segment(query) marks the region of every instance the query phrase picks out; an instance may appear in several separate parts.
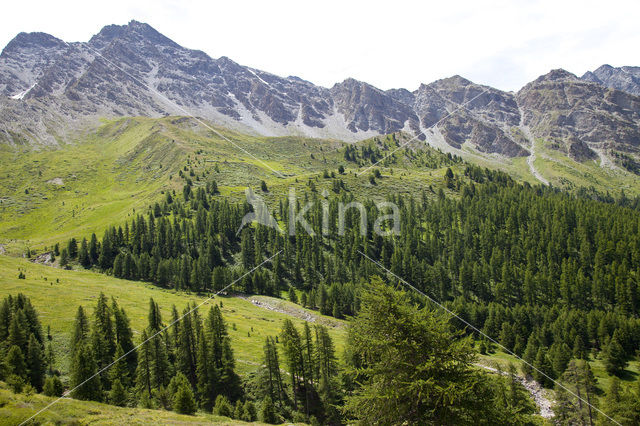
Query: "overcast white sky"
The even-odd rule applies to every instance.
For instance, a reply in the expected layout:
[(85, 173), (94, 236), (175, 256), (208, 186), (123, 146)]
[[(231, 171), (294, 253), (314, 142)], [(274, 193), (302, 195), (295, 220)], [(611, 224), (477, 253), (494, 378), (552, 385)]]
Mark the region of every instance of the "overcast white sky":
[(264, 1), (234, 0), (223, 2), (186, 0), (110, 1), (42, 1), (20, 0), (3, 3), (0, 19), (0, 45), (4, 46), (19, 32), (43, 31), (68, 41), (86, 41), (106, 24), (125, 24), (132, 19), (145, 22), (183, 46), (204, 51), (213, 57), (227, 56), (240, 63), (284, 76), (294, 75), (327, 87), (348, 77), (366, 81), (383, 89), (403, 87), (413, 90), (421, 83), (459, 74), (476, 82), (507, 90), (517, 90), (527, 82), (555, 68), (564, 68), (579, 75), (604, 63), (615, 66), (640, 64), (640, 0), (578, 1), (546, 0), (524, 1), (461, 1), (413, 2), (397, 0), (385, 1)]

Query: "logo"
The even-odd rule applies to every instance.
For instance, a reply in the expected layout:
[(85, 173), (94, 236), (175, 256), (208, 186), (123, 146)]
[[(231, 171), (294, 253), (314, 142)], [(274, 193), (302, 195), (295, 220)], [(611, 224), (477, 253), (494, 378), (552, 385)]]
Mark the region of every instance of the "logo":
[(245, 193), (247, 202), (252, 206), (252, 211), (248, 212), (242, 219), (241, 224), (236, 233), (237, 236), (245, 226), (254, 222), (254, 221), (264, 226), (271, 227), (283, 232), (275, 218), (271, 214), (266, 204), (262, 198), (254, 193), (251, 188), (246, 188)]

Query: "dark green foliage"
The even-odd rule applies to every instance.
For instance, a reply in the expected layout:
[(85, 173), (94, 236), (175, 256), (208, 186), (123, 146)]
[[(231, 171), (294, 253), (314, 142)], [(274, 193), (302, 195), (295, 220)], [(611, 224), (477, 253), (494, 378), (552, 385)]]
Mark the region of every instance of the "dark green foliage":
[(349, 373), (355, 381), (361, 384), (352, 395), (347, 397), (345, 408), (348, 413), (366, 423), (396, 424), (405, 422), (409, 424), (451, 424), (488, 422), (493, 417), (490, 387), (483, 375), (473, 368), (474, 354), (469, 340), (452, 333), (447, 319), (439, 316), (426, 308), (417, 308), (410, 303), (406, 294), (394, 290), (375, 278), (363, 292), (361, 308), (350, 329), (348, 339)]
[(41, 343), (37, 341), (37, 340), (33, 334), (31, 334), (29, 340), (26, 358), (26, 364), (28, 371), (28, 382), (39, 392), (41, 392), (43, 387), (45, 375), (46, 365), (43, 348)]
[(536, 357), (533, 364), (534, 367), (533, 376), (535, 380), (545, 387), (553, 387), (553, 381), (555, 377), (555, 373), (546, 351), (544, 347), (540, 347), (537, 352)]
[(214, 414), (227, 417), (233, 417), (233, 409), (228, 399), (223, 395), (218, 395), (215, 401), (215, 405), (213, 409)]
[(43, 392), (46, 396), (55, 397), (59, 397), (63, 395), (64, 389), (63, 385), (60, 380), (57, 376), (51, 376), (46, 378), (43, 388)]
[(43, 390), (46, 368), (46, 362), (42, 331), (37, 312), (27, 297), (22, 294), (15, 296), (9, 296), (3, 299), (0, 305), (0, 354), (4, 361), (0, 367), (0, 374), (7, 379), (11, 377), (16, 388), (22, 389), (22, 385), (27, 385), (39, 392)]
[(554, 412), (558, 420), (563, 424), (594, 424), (597, 413), (593, 407), (597, 407), (596, 386), (596, 382), (588, 363), (581, 361), (572, 360), (568, 365), (560, 380), (563, 386), (558, 386), (556, 390), (556, 404), (554, 407)]
[[(128, 369), (129, 378), (135, 377), (135, 374), (137, 362), (137, 353), (134, 349), (133, 338), (133, 333), (131, 329), (129, 320), (125, 311), (123, 308), (119, 308), (115, 300), (113, 298), (111, 309), (114, 316), (114, 328), (116, 344), (121, 347), (123, 354), (127, 354), (125, 358)], [(122, 381), (123, 385), (127, 386), (129, 381)]]
[(628, 426), (640, 424), (640, 382), (636, 383), (634, 388), (623, 390), (620, 384), (620, 380), (614, 377), (608, 390), (605, 401), (605, 405), (603, 409), (607, 416), (603, 416), (601, 412), (599, 416), (600, 423), (606, 425), (620, 424)]
[(110, 393), (109, 391), (109, 396), (108, 400), (110, 404), (118, 406), (126, 406), (128, 397), (126, 390), (121, 383), (119, 379), (115, 379), (112, 383)]
[(148, 342), (147, 330), (143, 330), (141, 337), (141, 345), (138, 349), (138, 361), (136, 371), (136, 383), (135, 381), (136, 390), (139, 395), (146, 395), (150, 396), (152, 387), (152, 376), (151, 371), (152, 367), (151, 350), (150, 345)]
[(81, 245), (80, 250), (78, 254), (78, 259), (82, 266), (86, 268), (90, 267), (92, 262), (91, 261), (89, 254), (89, 250), (87, 240), (83, 238)]
[(237, 400), (233, 411), (233, 418), (236, 419), (242, 419), (244, 414), (244, 406), (241, 400)]
[(75, 238), (71, 238), (68, 243), (67, 249), (68, 255), (71, 259), (75, 259), (77, 257), (78, 253), (78, 247), (77, 242)]
[(265, 423), (271, 424), (275, 424), (279, 423), (279, 421), (272, 401), (270, 397), (266, 396), (262, 402), (260, 413), (260, 420)]
[(617, 337), (614, 333), (614, 336), (607, 345), (604, 351), (604, 357), (605, 367), (607, 371), (611, 374), (620, 375), (623, 371), (627, 365), (626, 354)]
[(8, 376), (16, 376), (26, 381), (27, 375), (27, 367), (24, 355), (19, 347), (14, 345), (10, 347), (4, 360)]
[(295, 288), (291, 287), (290, 286), (289, 293), (289, 300), (294, 303), (298, 303), (298, 300), (297, 295), (295, 291)]
[(257, 420), (257, 413), (255, 405), (250, 401), (248, 399), (244, 404), (243, 408), (243, 412), (241, 420), (248, 422), (252, 422)]
[[(114, 333), (111, 310), (109, 306), (107, 297), (101, 293), (98, 297), (97, 304), (93, 314), (93, 321), (90, 338), (93, 354), (97, 365), (97, 369), (101, 370), (112, 362), (116, 348), (116, 341)], [(103, 386), (106, 390), (110, 387), (107, 373), (101, 375)]]
[(131, 386), (131, 381), (129, 373), (129, 370), (126, 359), (125, 354), (120, 344), (118, 344), (114, 355), (114, 359), (113, 364), (109, 369), (107, 373), (111, 383), (118, 381), (123, 388)]
[(59, 263), (61, 267), (66, 268), (68, 267), (69, 259), (68, 250), (63, 248), (61, 253)]
[(190, 386), (186, 383), (182, 383), (178, 388), (175, 394), (173, 401), (173, 408), (177, 413), (190, 415), (195, 413), (197, 408), (193, 392)]
[(72, 396), (77, 399), (84, 400), (103, 401), (101, 378), (97, 375), (98, 370), (94, 355), (90, 345), (82, 342), (76, 349), (75, 355), (72, 366), (71, 375), (71, 381), (70, 385), (73, 390)]
[[(618, 375), (640, 348), (640, 299), (636, 277), (640, 268), (640, 214), (630, 201), (597, 200), (560, 193), (556, 189), (517, 184), (505, 174), (468, 165), (462, 174), (458, 158), (430, 154), (420, 160), (428, 167), (448, 167), (443, 178), (450, 198), (438, 187), (414, 198), (392, 194), (387, 198), (400, 208), (400, 237), (382, 237), (373, 232), (373, 222), (381, 214), (372, 202), (364, 201), (367, 218), (362, 223), (356, 209), (346, 212), (344, 236), (338, 233), (339, 204), (356, 200), (342, 183), (309, 179), (307, 198), (316, 204), (305, 216), (316, 235), (310, 236), (300, 229), (290, 238), (262, 225), (253, 225), (236, 234), (243, 216), (251, 208), (245, 204), (233, 204), (215, 195), (214, 182), (202, 185), (187, 178), (182, 199), (169, 197), (122, 227), (107, 228), (101, 244), (93, 237), (86, 247), (90, 264), (116, 276), (153, 282), (163, 287), (206, 293), (219, 290), (280, 249), (285, 250), (273, 261), (233, 285), (228, 291), (276, 295), (289, 289), (289, 299), (299, 290), (303, 305), (340, 319), (358, 314), (366, 284), (380, 269), (358, 254), (364, 252), (445, 305), (551, 377), (562, 374), (571, 357), (586, 359), (600, 353)], [(203, 324), (198, 312), (190, 313), (167, 332), (160, 333), (137, 351), (146, 373), (135, 374), (142, 396), (166, 386), (177, 371), (184, 374), (201, 408), (209, 410), (220, 393), (235, 401), (243, 397), (226, 328), (219, 312), (209, 311)], [(324, 344), (322, 328), (297, 330), (286, 322), (281, 336), (283, 361), (290, 373), (284, 385), (275, 373), (279, 360), (275, 342), (265, 342), (265, 371), (260, 373), (263, 387), (254, 399), (260, 401), (267, 395), (285, 417), (292, 408), (307, 421), (336, 422), (330, 408), (343, 404), (333, 348)], [(344, 148), (345, 160), (364, 166), (382, 159), (384, 149), (398, 144), (395, 137)], [(511, 389), (508, 382), (491, 384), (473, 376), (467, 394), (455, 394), (464, 407), (467, 396), (486, 388), (485, 400), (509, 414), (514, 410), (513, 399), (496, 397), (502, 387)], [(320, 189), (333, 183), (335, 196), (327, 199), (329, 210), (328, 236), (323, 231)], [(17, 342), (26, 342), (29, 335), (10, 318), (4, 324), (4, 333)], [(292, 209), (287, 198), (272, 211), (286, 229)], [(163, 327), (157, 306), (150, 307), (148, 338)], [(465, 412), (444, 406), (438, 421), (464, 421)], [(551, 382), (526, 364), (522, 370), (551, 386)], [(127, 351), (118, 334), (117, 308), (111, 308), (117, 342)], [(402, 415), (410, 410), (401, 405), (390, 410)], [(134, 359), (127, 362), (132, 378), (137, 365)], [(457, 320), (449, 325), (470, 335)], [(3, 332), (3, 310), (0, 305), (0, 336)], [(376, 168), (370, 179), (384, 179)], [(83, 243), (77, 258), (84, 265)], [(481, 408), (466, 405), (469, 412)]]

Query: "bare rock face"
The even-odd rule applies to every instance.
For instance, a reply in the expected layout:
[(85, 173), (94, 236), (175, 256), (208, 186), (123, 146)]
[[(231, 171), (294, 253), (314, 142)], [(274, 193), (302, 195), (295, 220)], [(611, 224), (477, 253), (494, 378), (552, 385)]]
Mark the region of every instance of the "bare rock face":
[(421, 85), (415, 96), (415, 108), (418, 114), (422, 128), (437, 126), (448, 143), (459, 149), (463, 143), (469, 143), (479, 150), (486, 153), (496, 153), (511, 157), (527, 155), (528, 151), (516, 141), (513, 130), (520, 123), (520, 113), (513, 94), (488, 87), (475, 84), (459, 76), (455, 76), (426, 85)]
[(404, 131), (423, 139), (425, 130), (433, 127), (452, 148), (461, 148), (465, 145), (483, 153), (509, 157), (528, 155), (531, 142), (528, 130), (537, 138), (544, 138), (578, 161), (593, 158), (595, 148), (611, 148), (633, 152), (640, 144), (638, 130), (639, 98), (634, 95), (639, 69), (631, 67), (615, 68), (604, 66), (580, 79), (566, 71), (556, 70), (529, 84), (516, 94), (476, 84), (459, 76), (452, 77), (421, 85), (417, 90), (395, 89), (384, 91), (364, 82), (348, 79), (329, 88), (318, 86), (297, 77), (282, 77), (241, 65), (226, 57), (215, 59), (200, 51), (184, 48), (144, 23), (132, 21), (126, 25), (108, 25), (86, 43), (67, 43), (45, 33), (18, 34), (0, 53), (0, 143), (40, 145), (54, 145), (78, 132), (94, 127), (101, 118), (132, 116), (194, 115), (214, 123), (244, 132), (270, 136), (299, 135), (354, 141), (375, 135)]
[(331, 95), (337, 111), (344, 116), (347, 123), (347, 128), (353, 132), (374, 130), (383, 133), (390, 133), (402, 129), (407, 121), (416, 122), (416, 115), (410, 106), (386, 92), (380, 90), (366, 83), (352, 79), (348, 79), (343, 82), (335, 85), (331, 90)]
[(618, 67), (614, 67), (605, 64), (601, 66), (594, 71), (589, 71), (581, 77), (583, 80), (598, 83), (607, 87), (623, 91), (633, 95), (640, 96), (640, 67), (628, 66)]
[(568, 154), (578, 161), (595, 157), (592, 148), (615, 149), (625, 151), (636, 151), (640, 145), (640, 132), (637, 127), (640, 120), (640, 98), (624, 92), (608, 88), (599, 84), (583, 80), (564, 70), (554, 70), (530, 83), (518, 92), (517, 97), (518, 104), (525, 110), (524, 123), (529, 126), (536, 137), (551, 141), (555, 148)]

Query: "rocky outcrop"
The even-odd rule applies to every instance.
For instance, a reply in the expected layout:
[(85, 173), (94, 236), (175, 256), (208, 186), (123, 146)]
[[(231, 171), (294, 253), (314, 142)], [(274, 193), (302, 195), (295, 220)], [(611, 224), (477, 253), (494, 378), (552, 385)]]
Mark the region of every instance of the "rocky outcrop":
[(615, 67), (605, 64), (593, 71), (589, 71), (581, 77), (583, 80), (598, 83), (607, 87), (623, 91), (633, 95), (640, 96), (640, 67), (629, 66)]
[(530, 83), (517, 93), (517, 102), (525, 111), (523, 119), (525, 124), (529, 126), (534, 136), (550, 142), (552, 147), (564, 152), (578, 160), (593, 159), (595, 155), (593, 148), (615, 149), (630, 152), (636, 151), (640, 145), (640, 132), (637, 127), (640, 120), (640, 98), (618, 90), (610, 89), (599, 84), (583, 80), (564, 70), (554, 70)]
[(422, 85), (417, 90), (395, 89), (384, 91), (364, 82), (348, 79), (329, 88), (318, 86), (297, 77), (282, 77), (241, 65), (226, 57), (215, 59), (200, 51), (184, 48), (146, 24), (133, 21), (126, 25), (108, 25), (86, 43), (68, 43), (43, 33), (21, 33), (7, 45), (0, 55), (0, 142), (12, 144), (56, 144), (78, 131), (90, 128), (106, 117), (135, 116), (194, 115), (235, 130), (263, 135), (302, 135), (353, 141), (376, 135), (404, 131), (425, 140), (425, 129), (436, 127), (433, 133), (454, 149), (466, 146), (483, 153), (509, 157), (529, 155), (532, 137), (548, 139), (551, 144), (578, 161), (594, 158), (593, 148), (612, 148), (629, 153), (638, 147), (638, 98), (632, 94), (638, 68), (624, 67), (620, 69), (604, 66), (580, 79), (564, 70), (555, 70), (529, 84), (516, 94), (476, 84), (458, 75)]

